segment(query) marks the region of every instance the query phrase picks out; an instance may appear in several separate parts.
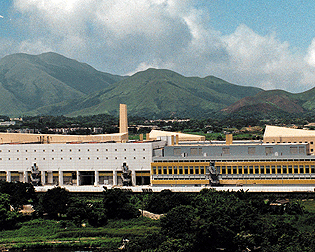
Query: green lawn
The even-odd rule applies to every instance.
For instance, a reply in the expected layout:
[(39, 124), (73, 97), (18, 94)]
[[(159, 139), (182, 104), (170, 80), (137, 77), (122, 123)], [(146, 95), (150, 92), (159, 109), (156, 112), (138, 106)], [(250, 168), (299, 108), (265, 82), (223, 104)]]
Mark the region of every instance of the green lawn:
[(26, 222), (20, 223), (20, 227), (14, 230), (8, 230), (0, 232), (0, 251), (3, 247), (4, 249), (15, 248), (24, 249), (50, 247), (62, 247), (67, 248), (71, 247), (76, 248), (88, 248), (86, 247), (101, 248), (111, 250), (115, 250), (122, 245), (122, 239), (125, 238), (132, 240), (150, 233), (158, 232), (160, 230), (159, 221), (156, 221), (141, 217), (127, 221), (125, 220), (110, 220), (106, 226), (97, 228), (92, 227), (88, 225), (84, 227), (76, 227), (72, 222), (63, 220), (59, 221), (39, 219), (31, 220)]

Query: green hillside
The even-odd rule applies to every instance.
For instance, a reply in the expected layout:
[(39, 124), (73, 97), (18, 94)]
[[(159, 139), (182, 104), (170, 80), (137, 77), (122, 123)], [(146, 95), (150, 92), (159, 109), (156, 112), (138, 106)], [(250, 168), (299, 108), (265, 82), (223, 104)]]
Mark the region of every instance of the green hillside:
[(170, 70), (160, 69), (148, 69), (127, 77), (118, 76), (98, 71), (87, 64), (76, 61), (55, 53), (46, 53), (38, 55), (19, 54), (7, 55), (0, 60), (0, 114), (13, 116), (32, 115), (66, 115), (71, 116), (101, 114), (108, 114), (118, 115), (119, 103), (125, 103), (128, 107), (128, 114), (132, 115), (161, 118), (178, 117), (205, 118), (215, 115), (236, 113), (249, 115), (280, 114), (301, 114), (315, 111), (315, 88), (299, 94), (294, 94), (280, 90), (265, 91), (259, 88), (235, 85), (213, 76), (203, 78), (195, 77), (186, 77)]
[(107, 113), (118, 114), (119, 103), (126, 103), (128, 107), (128, 113), (132, 115), (146, 116), (167, 117), (177, 116), (178, 117), (205, 117), (231, 104), (248, 95), (254, 95), (261, 91), (259, 88), (245, 87), (234, 85), (220, 79), (213, 77), (200, 78), (196, 77), (185, 77), (179, 74), (169, 70), (148, 69), (148, 70), (136, 73), (136, 74), (117, 83), (110, 88), (101, 91), (84, 99), (80, 99), (76, 101), (76, 110), (73, 109), (73, 103), (62, 108), (70, 115), (94, 114)]
[(101, 90), (122, 79), (123, 77), (106, 74), (98, 71), (87, 65), (54, 53), (48, 53), (37, 55), (19, 54), (8, 55), (0, 60), (0, 89), (1, 93), (0, 110), (0, 114), (10, 114), (8, 115), (26, 114), (30, 111), (39, 107), (45, 106), (76, 98), (80, 98), (88, 94)]

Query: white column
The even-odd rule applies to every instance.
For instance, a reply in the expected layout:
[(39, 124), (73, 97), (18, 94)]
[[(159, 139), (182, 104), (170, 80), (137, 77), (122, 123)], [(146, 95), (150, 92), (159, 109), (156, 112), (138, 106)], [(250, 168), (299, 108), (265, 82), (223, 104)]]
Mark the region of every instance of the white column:
[(81, 172), (77, 171), (77, 186), (80, 186), (80, 173)]
[(113, 172), (113, 185), (117, 185), (117, 172), (115, 169)]
[(48, 171), (48, 184), (53, 184), (53, 172), (52, 171)]
[(59, 185), (60, 186), (64, 185), (63, 184), (63, 171), (58, 171)]
[(94, 185), (97, 186), (99, 185), (99, 171), (95, 171), (95, 180)]
[(134, 187), (136, 184), (136, 172), (134, 171), (132, 171), (131, 177), (132, 179), (131, 183)]
[(46, 184), (46, 180), (45, 171), (41, 171), (41, 184), (44, 185)]
[(7, 171), (6, 174), (6, 180), (7, 182), (11, 182), (11, 171)]
[(25, 183), (29, 183), (28, 172), (27, 171), (23, 171), (23, 182)]

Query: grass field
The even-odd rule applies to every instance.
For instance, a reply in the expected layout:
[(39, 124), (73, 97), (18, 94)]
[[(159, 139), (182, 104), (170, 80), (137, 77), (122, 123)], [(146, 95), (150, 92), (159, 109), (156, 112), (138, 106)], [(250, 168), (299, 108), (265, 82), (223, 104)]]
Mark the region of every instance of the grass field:
[(106, 251), (116, 251), (122, 244), (122, 240), (125, 238), (132, 240), (150, 233), (158, 232), (160, 230), (159, 221), (155, 221), (144, 217), (139, 217), (139, 218), (126, 221), (124, 220), (110, 220), (106, 226), (98, 228), (95, 228), (88, 225), (84, 227), (76, 227), (72, 222), (63, 220), (59, 221), (39, 219), (31, 220), (20, 224), (19, 228), (0, 232), (0, 249), (15, 249), (48, 248), (52, 247), (67, 248), (95, 248), (106, 249)]

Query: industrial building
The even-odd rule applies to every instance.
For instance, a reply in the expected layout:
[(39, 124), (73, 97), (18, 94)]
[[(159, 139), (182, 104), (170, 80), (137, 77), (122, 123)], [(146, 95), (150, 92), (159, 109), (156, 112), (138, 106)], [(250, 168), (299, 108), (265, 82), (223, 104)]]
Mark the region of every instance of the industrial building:
[(145, 141), (141, 135), (140, 141), (128, 141), (127, 106), (121, 103), (120, 108), (120, 132), (115, 134), (88, 135), (82, 136), (72, 135), (7, 133), (0, 133), (0, 180), (11, 181), (31, 182), (37, 187), (45, 188), (57, 185), (70, 187), (92, 186), (99, 188), (106, 186), (133, 186), (146, 185), (152, 188), (161, 187), (196, 187), (258, 185), (315, 185), (315, 163), (314, 148), (315, 136), (314, 131), (290, 129), (272, 126), (267, 126), (265, 132), (263, 141), (233, 141), (232, 135), (226, 135), (226, 141), (206, 141), (204, 136), (154, 130), (146, 136)]

